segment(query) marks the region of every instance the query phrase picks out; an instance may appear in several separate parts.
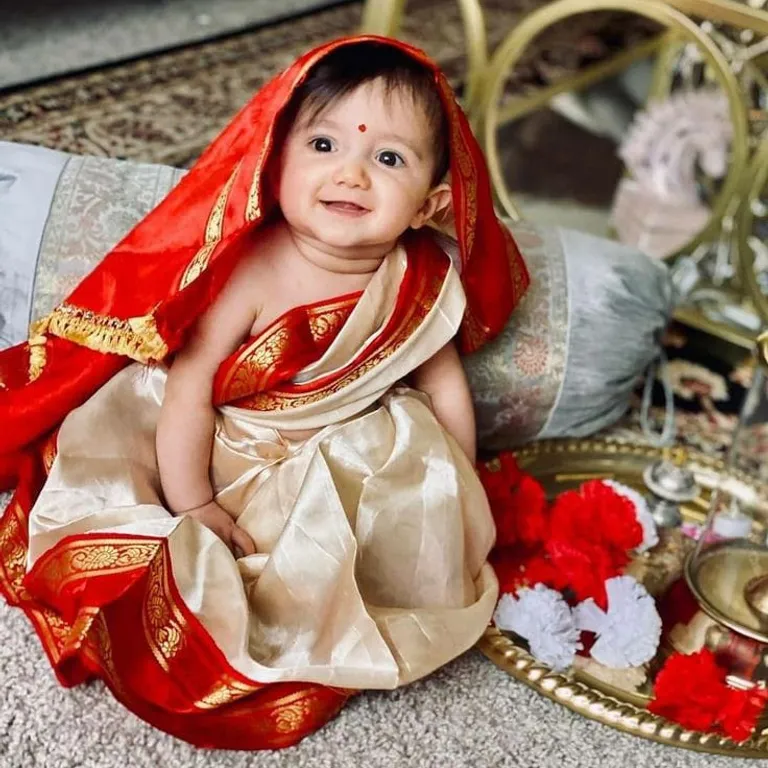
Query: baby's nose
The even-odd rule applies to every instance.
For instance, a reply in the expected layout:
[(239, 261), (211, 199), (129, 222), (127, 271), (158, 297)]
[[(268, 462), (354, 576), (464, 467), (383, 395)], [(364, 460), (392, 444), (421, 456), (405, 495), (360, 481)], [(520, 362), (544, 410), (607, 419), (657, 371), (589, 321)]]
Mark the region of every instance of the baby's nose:
[(340, 165), (337, 169), (333, 179), (335, 183), (353, 187), (358, 187), (367, 188), (369, 184), (369, 177), (362, 162), (350, 159)]

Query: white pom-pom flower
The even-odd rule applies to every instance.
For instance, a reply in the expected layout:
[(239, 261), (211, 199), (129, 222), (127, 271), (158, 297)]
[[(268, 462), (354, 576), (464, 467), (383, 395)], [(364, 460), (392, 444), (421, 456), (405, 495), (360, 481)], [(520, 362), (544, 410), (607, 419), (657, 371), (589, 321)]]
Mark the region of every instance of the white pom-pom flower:
[(503, 594), (494, 613), (494, 621), (497, 627), (514, 632), (528, 641), (531, 653), (538, 660), (558, 671), (564, 670), (572, 664), (576, 651), (581, 648), (580, 633), (575, 624), (571, 609), (565, 601), (560, 593), (541, 584), (537, 584), (534, 588), (524, 588), (519, 590), (516, 598), (510, 594)]
[(641, 544), (637, 547), (637, 551), (642, 552), (646, 551), (656, 545), (659, 540), (656, 524), (652, 516), (645, 498), (637, 491), (625, 485), (613, 480), (603, 480), (602, 482), (613, 490), (618, 494), (626, 498), (632, 503), (635, 508), (636, 519), (642, 527), (643, 537)]
[(661, 621), (653, 599), (642, 585), (629, 575), (608, 579), (605, 583), (608, 604), (607, 611), (600, 609), (591, 597), (573, 608), (574, 622), (578, 629), (593, 632), (598, 636), (590, 651), (591, 656), (600, 663), (608, 667), (621, 668), (636, 667), (652, 659), (656, 653), (661, 635)]

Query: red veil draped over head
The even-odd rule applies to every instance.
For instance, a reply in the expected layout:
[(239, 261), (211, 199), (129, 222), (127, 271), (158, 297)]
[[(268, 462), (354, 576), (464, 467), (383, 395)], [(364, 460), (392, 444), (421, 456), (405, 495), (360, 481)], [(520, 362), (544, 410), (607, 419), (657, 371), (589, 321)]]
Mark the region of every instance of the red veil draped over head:
[[(33, 326), (29, 341), (0, 353), (0, 490), (16, 484), (16, 493), (0, 522), (0, 588), (11, 603), (21, 605), (33, 621), (62, 683), (72, 685), (93, 674), (105, 679), (117, 697), (149, 722), (195, 743), (240, 748), (275, 747), (295, 742), (337, 712), (350, 692), (301, 683), (268, 685), (243, 698), (228, 694), (245, 692), (232, 669), (225, 685), (216, 667), (220, 654), (190, 616), (184, 618), (194, 637), (184, 646), (197, 676), (218, 675), (222, 696), (171, 700), (160, 706), (139, 701), (120, 669), (151, 667), (152, 659), (129, 658), (136, 650), (109, 646), (108, 634), (119, 636), (118, 624), (136, 620), (124, 606), (122, 615), (110, 617), (110, 634), (95, 613), (66, 617), (67, 600), (90, 587), (72, 581), (65, 596), (50, 600), (44, 582), (24, 577), (27, 518), (55, 453), (55, 431), (65, 416), (132, 360), (147, 363), (161, 361), (181, 346), (190, 327), (222, 289), (240, 255), (239, 240), (270, 217), (276, 206), (266, 179), (280, 147), (279, 118), (311, 68), (337, 47), (369, 41), (397, 47), (432, 72), (450, 128), (449, 147), (453, 206), (467, 308), (458, 339), (461, 352), (472, 352), (501, 331), (529, 283), (528, 273), (515, 243), (494, 212), (487, 168), (479, 147), (445, 77), (423, 52), (405, 43), (374, 36), (359, 36), (333, 41), (306, 54), (262, 88), (217, 137), (170, 195), (129, 233), (56, 309)], [(151, 674), (141, 684), (152, 685)], [(289, 721), (298, 727), (282, 728)]]

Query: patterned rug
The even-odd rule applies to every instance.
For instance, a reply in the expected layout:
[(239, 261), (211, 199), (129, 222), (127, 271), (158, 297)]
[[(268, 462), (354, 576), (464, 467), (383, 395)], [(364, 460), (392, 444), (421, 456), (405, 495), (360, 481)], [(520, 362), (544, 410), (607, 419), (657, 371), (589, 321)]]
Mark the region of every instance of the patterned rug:
[[(664, 346), (668, 358), (667, 375), (674, 397), (676, 439), (678, 443), (711, 456), (724, 458), (729, 447), (755, 371), (755, 359), (749, 351), (678, 323), (673, 323), (665, 335)], [(766, 479), (768, 451), (768, 432), (764, 426), (757, 426), (743, 432), (738, 464), (743, 469)], [(631, 441), (644, 440), (641, 419), (643, 381), (634, 394), (629, 412), (618, 424), (605, 431), (604, 435)], [(663, 386), (657, 375), (653, 385), (649, 424), (654, 433), (661, 434), (665, 415)]]

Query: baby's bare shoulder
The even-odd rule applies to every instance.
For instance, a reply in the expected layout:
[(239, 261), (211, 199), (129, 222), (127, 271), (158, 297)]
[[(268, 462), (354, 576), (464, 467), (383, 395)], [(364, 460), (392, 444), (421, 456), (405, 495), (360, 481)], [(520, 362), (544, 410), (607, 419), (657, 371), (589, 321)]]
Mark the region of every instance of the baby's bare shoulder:
[(279, 270), (278, 248), (272, 237), (266, 236), (260, 239), (257, 246), (254, 242), (246, 246), (228, 282), (235, 284), (240, 288), (248, 288), (252, 294), (268, 292), (271, 283), (273, 283)]

